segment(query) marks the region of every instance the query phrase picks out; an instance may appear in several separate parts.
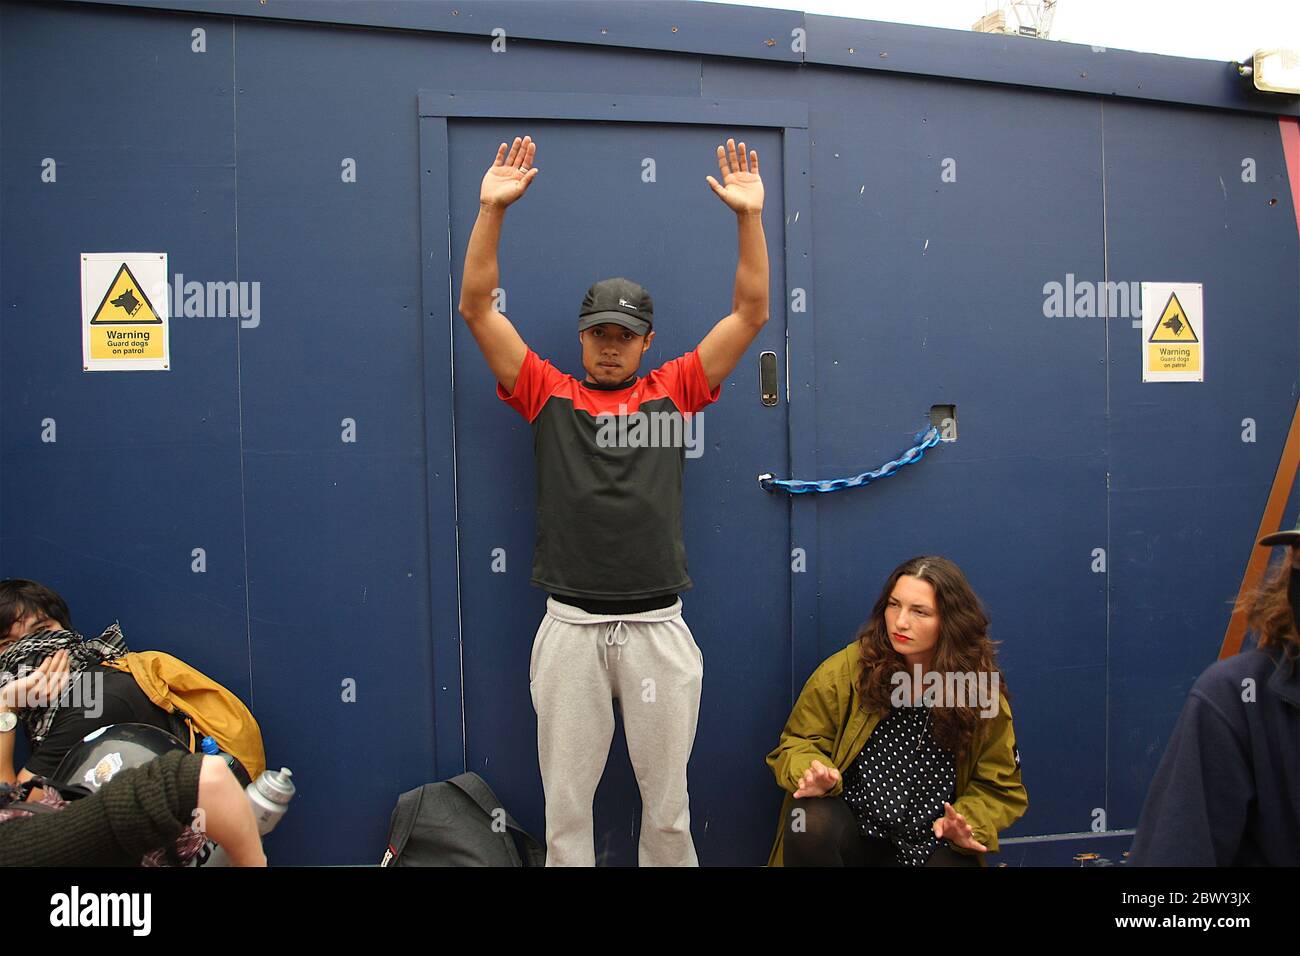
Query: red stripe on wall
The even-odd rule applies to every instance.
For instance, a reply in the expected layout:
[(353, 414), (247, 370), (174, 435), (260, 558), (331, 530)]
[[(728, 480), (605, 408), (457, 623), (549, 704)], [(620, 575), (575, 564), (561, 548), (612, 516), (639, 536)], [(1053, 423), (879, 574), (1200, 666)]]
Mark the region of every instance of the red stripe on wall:
[(1293, 117), (1278, 117), (1286, 165), (1293, 201), (1293, 210), (1295, 214), (1298, 234), (1300, 234), (1300, 119)]

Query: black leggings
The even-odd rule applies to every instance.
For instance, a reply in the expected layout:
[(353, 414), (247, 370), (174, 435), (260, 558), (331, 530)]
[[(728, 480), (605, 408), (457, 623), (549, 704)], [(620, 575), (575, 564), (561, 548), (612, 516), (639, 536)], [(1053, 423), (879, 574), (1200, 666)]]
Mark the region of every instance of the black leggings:
[[(854, 813), (842, 796), (798, 798), (794, 802), (794, 810), (804, 810), (803, 814), (791, 813), (785, 824), (783, 859), (785, 866), (895, 866), (892, 848), (888, 840), (863, 836)], [(928, 867), (953, 866), (980, 866), (976, 856), (962, 854), (941, 843), (924, 865)], [(800, 833), (792, 830), (795, 821), (801, 818)]]

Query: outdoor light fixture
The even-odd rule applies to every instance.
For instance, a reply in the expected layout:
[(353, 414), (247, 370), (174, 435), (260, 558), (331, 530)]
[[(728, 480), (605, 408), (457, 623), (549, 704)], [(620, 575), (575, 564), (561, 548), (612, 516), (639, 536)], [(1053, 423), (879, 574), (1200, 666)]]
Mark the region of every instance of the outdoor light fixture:
[(1262, 91), (1287, 94), (1300, 94), (1300, 52), (1289, 49), (1280, 48), (1269, 50), (1257, 50), (1249, 61), (1242, 63), (1233, 62), (1241, 76), (1251, 76), (1256, 88)]

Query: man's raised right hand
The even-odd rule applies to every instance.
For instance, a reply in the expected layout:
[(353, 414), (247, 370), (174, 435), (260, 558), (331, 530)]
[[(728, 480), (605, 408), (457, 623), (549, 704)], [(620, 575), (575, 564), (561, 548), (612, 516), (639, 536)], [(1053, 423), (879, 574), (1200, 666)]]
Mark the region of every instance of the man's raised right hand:
[(539, 171), (533, 164), (536, 150), (536, 145), (529, 135), (521, 139), (516, 136), (507, 153), (507, 143), (501, 143), (493, 163), (483, 178), (480, 193), (480, 204), (506, 208), (521, 196)]

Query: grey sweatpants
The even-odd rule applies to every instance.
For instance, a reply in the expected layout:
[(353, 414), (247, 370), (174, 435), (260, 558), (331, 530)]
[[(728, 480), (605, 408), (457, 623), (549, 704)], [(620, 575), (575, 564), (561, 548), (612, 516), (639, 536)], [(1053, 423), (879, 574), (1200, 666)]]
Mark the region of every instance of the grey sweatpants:
[(640, 866), (697, 866), (698, 862), (690, 832), (686, 767), (696, 733), (703, 669), (703, 657), (681, 615), (682, 601), (658, 610), (618, 615), (594, 615), (548, 597), (547, 611), (536, 634), (530, 661), (530, 689), (538, 720), (538, 751), (545, 798), (547, 866), (595, 866), (592, 803), (609, 754), (614, 729), (613, 698), (619, 698), (629, 753), (642, 798), (642, 818), (638, 857)]

